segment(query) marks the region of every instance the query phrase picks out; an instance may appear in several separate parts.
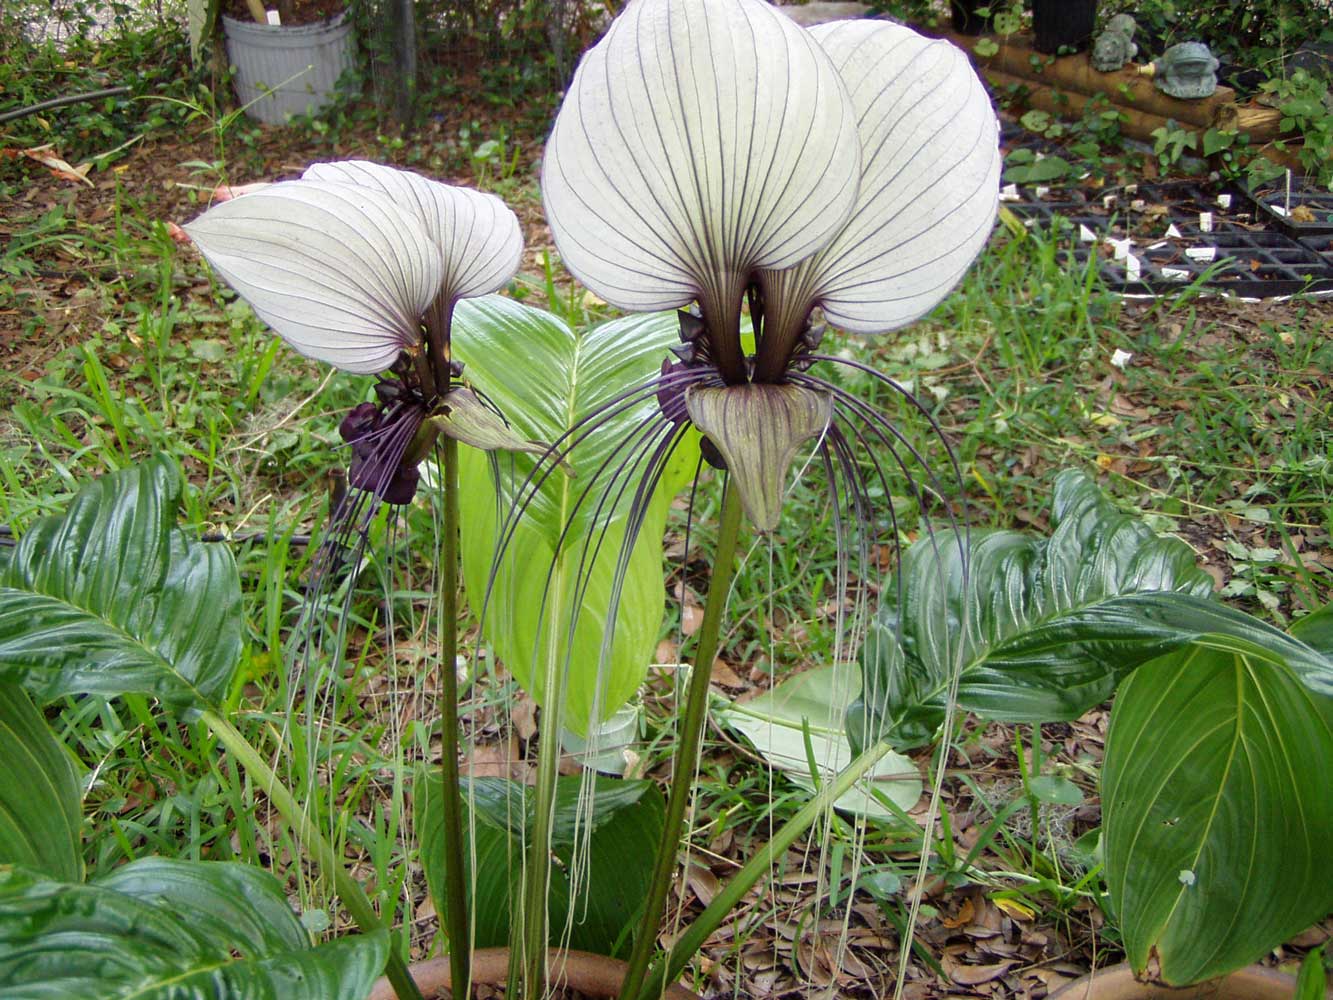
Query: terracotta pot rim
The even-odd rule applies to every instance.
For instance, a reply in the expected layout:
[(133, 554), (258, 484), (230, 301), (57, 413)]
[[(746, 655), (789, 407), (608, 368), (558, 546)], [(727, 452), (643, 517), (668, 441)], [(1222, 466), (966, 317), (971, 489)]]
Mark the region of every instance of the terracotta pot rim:
[(1094, 971), (1064, 986), (1049, 996), (1048, 1000), (1190, 1000), (1194, 998), (1208, 998), (1212, 1000), (1289, 1000), (1294, 994), (1296, 983), (1295, 977), (1264, 966), (1252, 965), (1222, 977), (1186, 987), (1174, 988), (1158, 984), (1139, 982), (1128, 962)]
[[(548, 968), (553, 977), (558, 976), (562, 984), (594, 997), (615, 998), (628, 967), (624, 961), (592, 953), (548, 948)], [(472, 955), (472, 981), (478, 985), (502, 985), (507, 979), (510, 951), (507, 947), (478, 949)], [(438, 958), (412, 964), (408, 969), (425, 997), (429, 998), (450, 987), (450, 971), (448, 958)], [(396, 994), (386, 978), (380, 978), (374, 986), (368, 1000), (395, 1000)], [(671, 984), (664, 994), (665, 1000), (703, 1000), (696, 993), (678, 984)]]

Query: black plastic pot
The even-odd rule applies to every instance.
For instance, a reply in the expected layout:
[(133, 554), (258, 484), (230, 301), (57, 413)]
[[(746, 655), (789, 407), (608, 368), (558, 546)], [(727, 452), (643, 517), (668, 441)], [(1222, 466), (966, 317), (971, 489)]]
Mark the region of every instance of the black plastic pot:
[(991, 3), (998, 3), (1000, 0), (950, 0), (951, 25), (954, 31), (960, 34), (976, 36), (989, 30), (989, 14), (984, 15), (978, 12), (981, 7), (989, 7)]
[(1090, 42), (1095, 22), (1097, 4), (1096, 0), (1033, 0), (1033, 20), (1035, 39), (1035, 48), (1042, 53), (1055, 54), (1061, 51), (1076, 51), (1086, 48)]

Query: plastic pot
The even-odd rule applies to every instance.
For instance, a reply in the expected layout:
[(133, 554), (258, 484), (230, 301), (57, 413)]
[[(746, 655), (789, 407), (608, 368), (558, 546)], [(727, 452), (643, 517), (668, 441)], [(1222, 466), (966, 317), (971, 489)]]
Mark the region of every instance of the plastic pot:
[(1136, 980), (1131, 967), (1127, 963), (1096, 971), (1066, 985), (1050, 995), (1047, 1000), (1290, 1000), (1295, 994), (1296, 978), (1262, 966), (1250, 966), (1224, 977), (1181, 988), (1168, 987)]
[(289, 26), (261, 25), (224, 16), (223, 23), (228, 59), (235, 70), (234, 83), (237, 97), (249, 117), (267, 124), (283, 124), (292, 115), (316, 112), (332, 102), (338, 80), (354, 63), (354, 38), (351, 24), (343, 13), (330, 20), (314, 24)]
[(1074, 51), (1086, 48), (1090, 42), (1096, 18), (1097, 0), (1033, 0), (1034, 47), (1041, 53), (1055, 54), (1061, 50)]

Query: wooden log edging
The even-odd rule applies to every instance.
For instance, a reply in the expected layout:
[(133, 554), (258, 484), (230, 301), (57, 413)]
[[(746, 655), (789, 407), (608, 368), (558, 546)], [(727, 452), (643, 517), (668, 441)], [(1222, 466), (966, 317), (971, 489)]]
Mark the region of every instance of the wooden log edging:
[[(1080, 116), (1086, 106), (1097, 100), (1095, 96), (1060, 90), (1033, 80), (1015, 76), (992, 69), (985, 69), (984, 75), (993, 88), (1026, 87), (1026, 103), (1028, 107), (1044, 111), (1057, 116)], [(1124, 115), (1120, 130), (1129, 137), (1150, 143), (1154, 141), (1153, 131), (1168, 126), (1170, 119), (1136, 109), (1112, 104), (1110, 108)], [(1197, 136), (1201, 130), (1198, 126), (1189, 125), (1183, 126), (1177, 121), (1177, 127), (1184, 127)]]
[(944, 29), (932, 33), (966, 51), (976, 66), (998, 87), (1020, 82), (1032, 92), (1031, 106), (1055, 114), (1080, 113), (1091, 98), (1103, 94), (1114, 108), (1125, 113), (1134, 125), (1124, 131), (1134, 138), (1151, 141), (1151, 132), (1173, 120), (1178, 126), (1197, 133), (1212, 128), (1246, 134), (1254, 147), (1270, 142), (1280, 136), (1281, 111), (1252, 103), (1238, 103), (1235, 90), (1220, 85), (1211, 97), (1194, 100), (1178, 99), (1160, 92), (1134, 63), (1119, 71), (1102, 73), (1093, 69), (1087, 52), (1057, 58), (1036, 52), (1026, 35), (990, 36), (999, 49), (987, 57), (975, 53), (976, 37), (959, 35)]

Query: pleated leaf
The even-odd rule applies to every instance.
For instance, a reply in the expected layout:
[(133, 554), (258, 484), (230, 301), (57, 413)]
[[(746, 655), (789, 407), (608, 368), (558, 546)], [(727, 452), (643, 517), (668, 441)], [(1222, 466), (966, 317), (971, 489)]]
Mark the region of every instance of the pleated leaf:
[[(659, 490), (628, 561), (607, 660), (602, 659), (603, 645), (608, 633), (615, 569), (624, 534), (626, 512), (637, 481), (599, 507), (614, 469), (626, 460), (624, 447), (660, 417), (655, 393), (649, 391), (610, 414), (573, 451), (564, 470), (555, 470), (535, 493), (495, 575), (488, 603), (487, 594), (500, 519), (508, 510), (538, 458), (525, 454), (499, 456), (500, 490), (498, 496), (489, 458), (466, 448), (460, 456), (463, 573), (470, 607), (486, 608), (485, 637), (521, 684), (544, 705), (548, 696), (542, 679), (553, 656), (560, 660), (567, 728), (583, 734), (594, 714), (604, 721), (642, 684), (656, 645), (665, 605), (662, 565), (662, 539), (668, 502), (694, 469), (699, 446), (688, 438)], [(461, 302), (455, 315), (455, 353), (478, 388), (506, 415), (519, 439), (554, 442), (629, 386), (646, 385), (657, 373), (668, 346), (678, 341), (675, 315), (652, 315), (619, 320), (576, 333), (553, 315), (494, 296)], [(571, 640), (568, 626), (575, 609), (579, 618)], [(585, 574), (586, 590), (578, 594), (575, 580)]]
[[(666, 810), (662, 793), (650, 782), (594, 777), (590, 804), (580, 810), (580, 776), (558, 777), (551, 851), (558, 862), (553, 869), (549, 903), (552, 943), (566, 943), (570, 948), (608, 955), (623, 955), (631, 945), (630, 933), (649, 887), (654, 852), (661, 835)], [(520, 899), (524, 822), (531, 823), (532, 790), (508, 780), (477, 778), (465, 783), (464, 798), (472, 802), (469, 840), (476, 853), (467, 857), (469, 886), (476, 877), (475, 896), (469, 896), (477, 948), (508, 945), (513, 906)], [(423, 868), (436, 908), (443, 913), (448, 889), (443, 876), (443, 827), (438, 774), (424, 771), (417, 774), (415, 795), (416, 829), (420, 831)], [(587, 838), (586, 870), (579, 849), (580, 838)], [(571, 924), (567, 943), (563, 937), (567, 921)]]
[(64, 515), (40, 519), (23, 535), (0, 579), (0, 680), (20, 681), (42, 702), (67, 694), (98, 694), (109, 698), (130, 692), (154, 696), (188, 709), (215, 703), (227, 690), (239, 661), (242, 645), (239, 579), (234, 560), (225, 546), (199, 543), (175, 526), (183, 484), (179, 471), (168, 458), (158, 457), (126, 470), (106, 475), (82, 488)]
[[(221, 917), (196, 924), (172, 904), (172, 895), (142, 897), (102, 885), (50, 882), (13, 867), (0, 867), (0, 977), (6, 1000), (66, 1000), (70, 997), (139, 1000), (364, 1000), (388, 957), (386, 933), (344, 938), (315, 948), (294, 936), (289, 928), (256, 938), (249, 929), (269, 913), (249, 913), (248, 900), (231, 896), (239, 884), (228, 864), (179, 862), (195, 868), (187, 894), (194, 914), (243, 915), (244, 930), (232, 932)], [(268, 874), (257, 872), (245, 882), (267, 881), (265, 910), (282, 888)]]
[(80, 848), (81, 805), (79, 783), (71, 757), (56, 739), (26, 693), (14, 682), (0, 682), (0, 864), (14, 864), (56, 879), (76, 881), (83, 877), (83, 865)]
[(172, 914), (204, 940), (225, 941), (230, 948), (255, 957), (309, 947), (309, 937), (290, 905), (283, 887), (270, 873), (244, 864), (229, 862), (195, 862), (169, 858), (145, 857), (122, 866), (95, 881), (98, 886), (124, 894)]
[(217, 273), (249, 304), (256, 314), (299, 353), (353, 373), (374, 373), (388, 368), (403, 349), (418, 343), (420, 319), (440, 288), (445, 274), (440, 253), (416, 216), (379, 191), (362, 186), (301, 180), (272, 185), (214, 206), (184, 228)]
[(585, 284), (617, 307), (640, 311), (684, 305), (698, 296), (706, 314), (738, 304), (745, 277), (754, 267), (788, 267), (819, 249), (838, 231), (851, 208), (860, 170), (854, 118), (843, 86), (826, 55), (810, 35), (761, 0), (644, 0), (629, 5), (580, 65), (546, 147), (541, 181), (548, 220), (564, 264)]
[[(742, 704), (724, 703), (713, 708), (717, 721), (743, 734), (771, 766), (813, 792), (816, 786), (811, 774), (812, 761), (821, 781), (832, 780), (852, 759), (843, 722), (847, 707), (860, 691), (860, 679), (853, 664), (841, 663), (827, 667), (817, 667), (787, 678), (771, 690)], [(888, 752), (855, 787), (834, 802), (835, 808), (857, 815), (891, 820), (895, 812), (882, 804), (878, 796), (885, 797), (901, 811), (911, 810), (921, 796), (923, 785), (915, 764), (904, 755)]]
[(970, 545), (971, 577), (966, 586), (957, 541), (949, 533), (917, 542), (904, 556), (901, 584), (884, 587), (884, 603), (862, 648), (863, 696), (848, 717), (856, 743), (868, 726), (908, 745), (929, 741), (943, 716), (951, 669), (961, 662), (958, 706), (997, 720), (1035, 722), (1071, 719), (1108, 698), (1128, 671), (1171, 650), (1199, 641), (1285, 663), (1313, 690), (1333, 694), (1333, 661), (1268, 625), (1211, 600), (1211, 579), (1196, 567), (1192, 551), (1179, 540), (1158, 537), (1140, 521), (1115, 509), (1084, 474), (1067, 470), (1057, 479), (1050, 537), (1040, 537), (1014, 532), (973, 532)]
[(303, 178), (317, 181), (355, 184), (388, 195), (398, 207), (414, 213), (439, 251), (443, 262), (443, 276), (438, 293), (449, 300), (488, 294), (504, 286), (518, 269), (523, 247), (522, 233), (516, 216), (500, 198), (468, 188), (446, 185), (414, 173), (367, 161), (341, 161), (315, 164), (305, 171)]
[(1120, 688), (1113, 709), (1102, 778), (1103, 830), (1107, 883), (1130, 963), (1175, 986), (1217, 977), (1249, 963), (1333, 911), (1333, 873), (1328, 852), (1333, 840), (1333, 797), (1329, 793), (1329, 776), (1333, 771), (1333, 697), (1313, 693), (1279, 656), (1263, 658), (1226, 649), (1189, 646), (1140, 667)]
[(874, 333), (900, 327), (925, 314), (948, 294), (986, 242), (996, 217), (1000, 168), (997, 121), (987, 92), (964, 53), (946, 41), (925, 38), (908, 28), (888, 21), (836, 21), (810, 29), (828, 54), (848, 87), (856, 117), (863, 160), (859, 191), (852, 217), (825, 248), (789, 272), (764, 275), (773, 309), (790, 311), (799, 323), (812, 305), (820, 304), (830, 322), (851, 332)]

